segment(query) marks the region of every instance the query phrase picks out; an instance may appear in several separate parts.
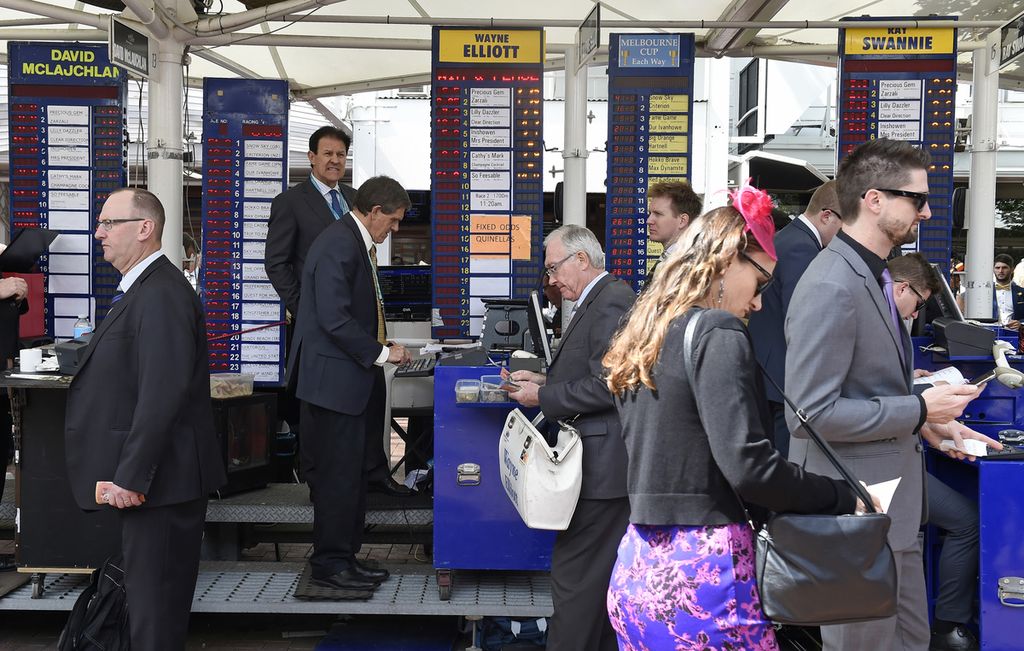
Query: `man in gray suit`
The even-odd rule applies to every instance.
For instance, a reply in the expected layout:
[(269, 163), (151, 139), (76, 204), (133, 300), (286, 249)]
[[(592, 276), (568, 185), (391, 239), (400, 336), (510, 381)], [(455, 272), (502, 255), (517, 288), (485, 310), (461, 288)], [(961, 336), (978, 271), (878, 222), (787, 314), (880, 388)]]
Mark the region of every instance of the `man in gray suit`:
[[(936, 447), (942, 439), (987, 438), (954, 421), (977, 392), (977, 387), (966, 385), (934, 386), (916, 396), (912, 391), (913, 349), (908, 333), (902, 325), (885, 259), (892, 248), (916, 241), (919, 221), (931, 218), (928, 204), (927, 153), (907, 143), (884, 139), (867, 142), (844, 158), (837, 174), (839, 207), (844, 223), (841, 231), (808, 267), (796, 287), (786, 319), (786, 388), (795, 404), (807, 412), (814, 426), (833, 446), (857, 478), (869, 484), (902, 478), (888, 511), (893, 520), (889, 536), (899, 572), (898, 615), (886, 619), (848, 625), (821, 627), (825, 648), (858, 651), (869, 649), (926, 650), (929, 642), (926, 594), (918, 530), (926, 515), (922, 446), (918, 433)], [(792, 433), (790, 459), (814, 473), (839, 476), (823, 454), (809, 441), (793, 413), (787, 409), (787, 421)]]
[(619, 543), (628, 525), (629, 506), (626, 487), (627, 458), (618, 415), (603, 377), (602, 359), (622, 317), (632, 305), (635, 296), (629, 285), (604, 271), (604, 254), (593, 232), (578, 226), (560, 226), (545, 239), (545, 271), (564, 298), (577, 302), (546, 376), (528, 371), (517, 371), (510, 376), (521, 388), (509, 396), (526, 407), (539, 406), (549, 422), (579, 416), (574, 423), (584, 441), (583, 474), (580, 498), (568, 529), (558, 534), (552, 555), (551, 583), (554, 613), (551, 619), (546, 648), (550, 651), (616, 651), (618, 642), (607, 615), (606, 594)]

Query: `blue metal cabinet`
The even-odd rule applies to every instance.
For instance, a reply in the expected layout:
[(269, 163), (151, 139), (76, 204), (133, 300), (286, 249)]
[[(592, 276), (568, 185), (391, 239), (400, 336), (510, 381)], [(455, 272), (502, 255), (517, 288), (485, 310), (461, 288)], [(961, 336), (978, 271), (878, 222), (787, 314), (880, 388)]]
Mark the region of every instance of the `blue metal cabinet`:
[(1020, 498), (1021, 486), (1024, 481), (1024, 461), (986, 461), (982, 460), (979, 471), (980, 548), (980, 612), (981, 648), (987, 651), (1006, 651), (1022, 649), (1021, 629), (1024, 624), (1024, 602), (1019, 597), (1005, 604), (1000, 599), (1000, 580), (1004, 578), (1017, 586), (1024, 577), (1024, 503)]
[[(525, 526), (504, 491), (499, 474), (498, 441), (508, 412), (517, 406), (513, 403), (455, 403), (456, 380), (496, 374), (495, 367), (452, 367), (438, 366), (435, 371), (434, 408), (435, 428), (434, 563), (444, 599), (443, 577), (450, 577), (450, 570), (546, 570), (550, 568), (554, 532), (533, 530)], [(460, 482), (458, 466), (469, 463), (478, 464), (480, 471), (478, 484), (466, 476)]]

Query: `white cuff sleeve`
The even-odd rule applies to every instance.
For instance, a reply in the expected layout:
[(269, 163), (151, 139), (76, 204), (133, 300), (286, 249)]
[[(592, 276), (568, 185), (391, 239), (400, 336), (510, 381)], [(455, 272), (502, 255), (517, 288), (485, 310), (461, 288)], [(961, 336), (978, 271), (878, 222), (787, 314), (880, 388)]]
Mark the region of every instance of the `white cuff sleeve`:
[(386, 346), (382, 346), (382, 351), (378, 356), (374, 363), (377, 366), (383, 366), (386, 361), (387, 361), (389, 353), (389, 348)]

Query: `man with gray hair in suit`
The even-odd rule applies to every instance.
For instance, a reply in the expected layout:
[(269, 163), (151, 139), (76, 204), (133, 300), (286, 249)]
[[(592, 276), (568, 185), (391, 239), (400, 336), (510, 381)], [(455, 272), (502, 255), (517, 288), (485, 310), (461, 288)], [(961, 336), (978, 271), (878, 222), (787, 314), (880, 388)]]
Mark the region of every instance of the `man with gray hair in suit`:
[[(900, 482), (888, 510), (893, 522), (888, 536), (899, 574), (896, 616), (857, 624), (821, 627), (825, 649), (851, 651), (870, 649), (925, 651), (930, 637), (919, 527), (926, 517), (922, 437), (936, 448), (943, 439), (952, 439), (962, 448), (961, 438), (980, 439), (996, 447), (997, 443), (953, 420), (979, 392), (973, 385), (936, 385), (915, 396), (912, 390), (913, 348), (897, 307), (893, 280), (884, 261), (892, 248), (917, 241), (918, 223), (931, 217), (928, 205), (928, 153), (905, 142), (882, 139), (860, 145), (841, 162), (837, 176), (837, 191), (843, 222), (842, 230), (810, 264), (795, 289), (785, 323), (787, 350), (785, 385), (793, 402), (806, 413), (815, 428), (828, 440), (853, 474), (869, 485), (899, 478)], [(809, 440), (792, 411), (787, 409), (787, 421), (792, 433), (790, 459), (808, 471), (837, 477), (834, 467)]]
[(552, 553), (551, 574), (553, 610), (546, 648), (550, 651), (616, 651), (619, 645), (607, 614), (606, 595), (620, 540), (628, 525), (629, 507), (626, 484), (626, 451), (617, 410), (603, 377), (602, 359), (623, 315), (629, 310), (636, 296), (628, 284), (604, 271), (604, 254), (594, 234), (584, 227), (567, 225), (554, 230), (545, 240), (545, 272), (564, 298), (575, 302), (561, 341), (546, 375), (518, 370), (510, 378), (521, 387), (509, 397), (527, 407), (540, 407), (549, 423), (577, 417), (574, 423), (584, 442), (583, 473), (580, 498), (567, 530), (558, 533)]

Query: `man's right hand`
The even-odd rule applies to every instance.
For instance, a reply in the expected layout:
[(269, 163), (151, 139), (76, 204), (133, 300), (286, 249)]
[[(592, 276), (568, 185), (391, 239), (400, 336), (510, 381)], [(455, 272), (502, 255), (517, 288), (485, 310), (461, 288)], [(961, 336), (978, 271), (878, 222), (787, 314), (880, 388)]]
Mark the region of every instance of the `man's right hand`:
[(980, 387), (968, 384), (959, 384), (957, 385), (940, 385), (931, 387), (922, 392), (921, 395), (925, 402), (927, 412), (926, 421), (932, 423), (946, 423), (960, 416), (968, 403), (979, 395)]
[(398, 344), (394, 344), (389, 347), (387, 361), (393, 364), (399, 365), (411, 362), (411, 355), (404, 346)]
[(516, 383), (525, 382), (531, 382), (543, 386), (546, 382), (546, 377), (544, 374), (533, 372), (526, 370), (520, 370), (510, 373), (505, 369), (502, 369), (501, 375), (505, 379), (509, 379)]
[(0, 299), (14, 298), (20, 301), (26, 297), (28, 289), (26, 281), (19, 277), (10, 277), (0, 280)]

